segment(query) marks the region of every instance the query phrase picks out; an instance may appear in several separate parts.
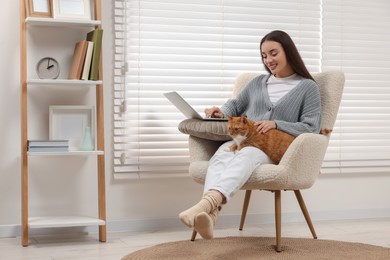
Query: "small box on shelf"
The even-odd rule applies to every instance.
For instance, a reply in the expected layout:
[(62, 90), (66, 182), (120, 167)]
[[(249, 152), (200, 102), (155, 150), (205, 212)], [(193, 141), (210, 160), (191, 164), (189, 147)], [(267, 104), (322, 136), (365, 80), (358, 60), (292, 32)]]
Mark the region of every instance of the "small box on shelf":
[(28, 140), (27, 147), (28, 151), (31, 152), (67, 152), (69, 149), (69, 141), (67, 140)]

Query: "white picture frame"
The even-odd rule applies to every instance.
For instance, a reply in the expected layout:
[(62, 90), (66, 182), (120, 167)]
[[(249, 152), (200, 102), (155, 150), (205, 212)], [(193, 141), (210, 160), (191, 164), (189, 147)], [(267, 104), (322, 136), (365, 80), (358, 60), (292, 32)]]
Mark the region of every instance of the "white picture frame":
[(96, 147), (95, 119), (95, 108), (92, 106), (70, 106), (50, 106), (49, 109), (49, 136), (50, 140), (54, 140), (58, 139), (63, 140), (69, 140), (69, 151), (80, 151), (86, 127), (90, 127), (92, 139), (94, 143), (94, 147)]
[(91, 1), (89, 0), (53, 0), (54, 18), (71, 19), (76, 19), (91, 20)]

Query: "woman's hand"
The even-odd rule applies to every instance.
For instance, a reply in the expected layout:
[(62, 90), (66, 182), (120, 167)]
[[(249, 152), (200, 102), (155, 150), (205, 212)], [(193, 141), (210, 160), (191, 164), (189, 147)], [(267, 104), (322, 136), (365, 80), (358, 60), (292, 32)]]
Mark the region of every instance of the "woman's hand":
[(276, 129), (276, 125), (275, 121), (257, 121), (259, 122), (255, 122), (255, 126), (257, 126), (257, 131), (260, 133), (265, 133), (271, 129)]
[(213, 117), (216, 118), (223, 118), (224, 116), (224, 115), (218, 107), (212, 106), (214, 107), (208, 108), (207, 107), (204, 111), (207, 118)]

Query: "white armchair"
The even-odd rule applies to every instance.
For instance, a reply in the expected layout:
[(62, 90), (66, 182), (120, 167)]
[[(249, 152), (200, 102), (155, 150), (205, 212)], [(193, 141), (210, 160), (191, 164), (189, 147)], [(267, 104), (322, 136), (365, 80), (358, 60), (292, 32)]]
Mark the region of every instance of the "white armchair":
[[(276, 251), (281, 252), (281, 191), (293, 190), (296, 196), (307, 223), (314, 238), (318, 238), (317, 237), (308, 212), (303, 199), (299, 190), (311, 188), (320, 173), (320, 169), (326, 152), (329, 140), (329, 136), (309, 133), (305, 133), (298, 136), (289, 147), (278, 165), (270, 164), (265, 164), (256, 168), (251, 176), (241, 189), (246, 191), (243, 207), (240, 225), (240, 230), (242, 230), (245, 220), (247, 210), (252, 190), (263, 190), (275, 192)], [(179, 130), (184, 133), (189, 135), (189, 142), (190, 160), (189, 173), (195, 182), (204, 184), (208, 166), (208, 161), (222, 143), (231, 139), (227, 134), (226, 122), (209, 122), (193, 119), (188, 119), (183, 121), (179, 125)], [(345, 78), (343, 73), (339, 71), (330, 71), (314, 74), (313, 76), (320, 88), (322, 107), (322, 122), (321, 129), (333, 129), (340, 103), (344, 85)], [(236, 80), (233, 92), (233, 96), (237, 95), (244, 86), (258, 74), (254, 73), (243, 73)], [(191, 240), (195, 240), (196, 234), (194, 230)]]

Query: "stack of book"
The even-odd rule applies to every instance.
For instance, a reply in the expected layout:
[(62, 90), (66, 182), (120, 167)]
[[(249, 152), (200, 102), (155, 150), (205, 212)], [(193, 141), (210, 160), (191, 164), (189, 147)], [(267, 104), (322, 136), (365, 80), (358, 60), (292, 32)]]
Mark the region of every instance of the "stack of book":
[(69, 149), (69, 141), (67, 140), (28, 140), (28, 151), (31, 152), (67, 152)]
[(72, 62), (69, 70), (68, 79), (83, 80), (99, 80), (99, 69), (100, 61), (103, 30), (98, 28), (87, 34), (86, 39), (76, 43), (73, 54)]

